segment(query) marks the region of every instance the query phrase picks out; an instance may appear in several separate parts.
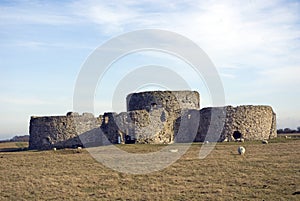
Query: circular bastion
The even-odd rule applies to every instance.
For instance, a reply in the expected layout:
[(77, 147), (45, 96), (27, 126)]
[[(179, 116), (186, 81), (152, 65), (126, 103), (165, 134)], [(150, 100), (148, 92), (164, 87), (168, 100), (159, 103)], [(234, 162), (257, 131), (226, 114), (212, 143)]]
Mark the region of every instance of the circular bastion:
[(163, 108), (169, 113), (175, 113), (180, 114), (181, 111), (185, 109), (200, 109), (200, 97), (198, 91), (145, 91), (147, 92), (133, 93), (128, 95), (126, 99), (127, 105), (127, 111), (141, 110), (145, 110), (149, 111), (156, 108)]

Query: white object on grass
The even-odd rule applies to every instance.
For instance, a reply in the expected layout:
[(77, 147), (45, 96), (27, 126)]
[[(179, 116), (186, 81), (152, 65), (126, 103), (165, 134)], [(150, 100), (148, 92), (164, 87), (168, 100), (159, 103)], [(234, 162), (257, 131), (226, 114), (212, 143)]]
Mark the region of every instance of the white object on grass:
[(241, 146), (238, 148), (238, 152), (241, 156), (242, 155), (245, 153), (245, 148)]

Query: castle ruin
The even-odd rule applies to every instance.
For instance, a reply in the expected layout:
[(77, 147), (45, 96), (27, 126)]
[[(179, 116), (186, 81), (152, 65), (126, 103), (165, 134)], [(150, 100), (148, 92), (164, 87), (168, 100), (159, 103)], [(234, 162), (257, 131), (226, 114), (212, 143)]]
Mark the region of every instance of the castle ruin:
[(87, 147), (121, 143), (134, 143), (167, 144), (177, 142), (203, 142), (204, 140), (215, 141), (233, 141), (242, 138), (246, 140), (261, 140), (277, 137), (276, 128), (276, 115), (270, 106), (254, 106), (250, 105), (234, 107), (230, 106), (218, 107), (213, 107), (200, 109), (200, 100), (199, 93), (195, 91), (148, 91), (150, 92), (133, 93), (128, 95), (126, 99), (127, 107), (127, 112), (115, 113), (105, 113), (97, 117), (89, 113), (84, 113), (81, 115), (75, 112), (70, 112), (65, 116), (31, 117), (30, 124), (30, 134), (29, 149), (71, 148), (81, 146)]

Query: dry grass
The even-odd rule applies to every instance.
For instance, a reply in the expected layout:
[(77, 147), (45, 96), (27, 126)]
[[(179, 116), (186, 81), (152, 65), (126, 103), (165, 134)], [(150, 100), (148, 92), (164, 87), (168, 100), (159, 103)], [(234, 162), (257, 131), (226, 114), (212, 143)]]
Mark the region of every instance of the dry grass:
[[(300, 140), (289, 140), (279, 139), (265, 145), (258, 142), (249, 142), (242, 144), (246, 149), (245, 157), (237, 154), (237, 148), (241, 143), (219, 143), (208, 157), (202, 160), (198, 159), (200, 144), (193, 144), (187, 153), (178, 161), (164, 170), (145, 175), (130, 175), (113, 171), (97, 162), (84, 150), (80, 153), (74, 150), (40, 151), (28, 151), (0, 152), (0, 200), (236, 200), (300, 200), (300, 194), (292, 195), (296, 192), (300, 192)], [(146, 145), (122, 145), (122, 149), (132, 152), (143, 152), (154, 151), (162, 148), (162, 146)], [(13, 143), (0, 143), (0, 149), (19, 148)]]

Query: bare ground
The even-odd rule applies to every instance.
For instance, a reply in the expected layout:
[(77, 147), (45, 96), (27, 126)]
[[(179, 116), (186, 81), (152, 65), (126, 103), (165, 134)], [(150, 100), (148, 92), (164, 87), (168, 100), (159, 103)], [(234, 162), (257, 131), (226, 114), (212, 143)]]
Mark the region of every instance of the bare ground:
[[(80, 151), (70, 149), (53, 151), (21, 151), (23, 145), (12, 143), (0, 143), (0, 154), (0, 200), (300, 200), (300, 141), (280, 138), (268, 144), (262, 144), (258, 142), (234, 143), (219, 143), (206, 159), (200, 160), (198, 156), (201, 144), (193, 144), (187, 153), (178, 161), (164, 170), (144, 175), (133, 175), (116, 172), (95, 161), (86, 150)], [(120, 145), (121, 149), (131, 152), (145, 152), (154, 151), (162, 148), (162, 146), (148, 145)], [(237, 154), (237, 149), (241, 144), (246, 148), (246, 153), (243, 157)]]

